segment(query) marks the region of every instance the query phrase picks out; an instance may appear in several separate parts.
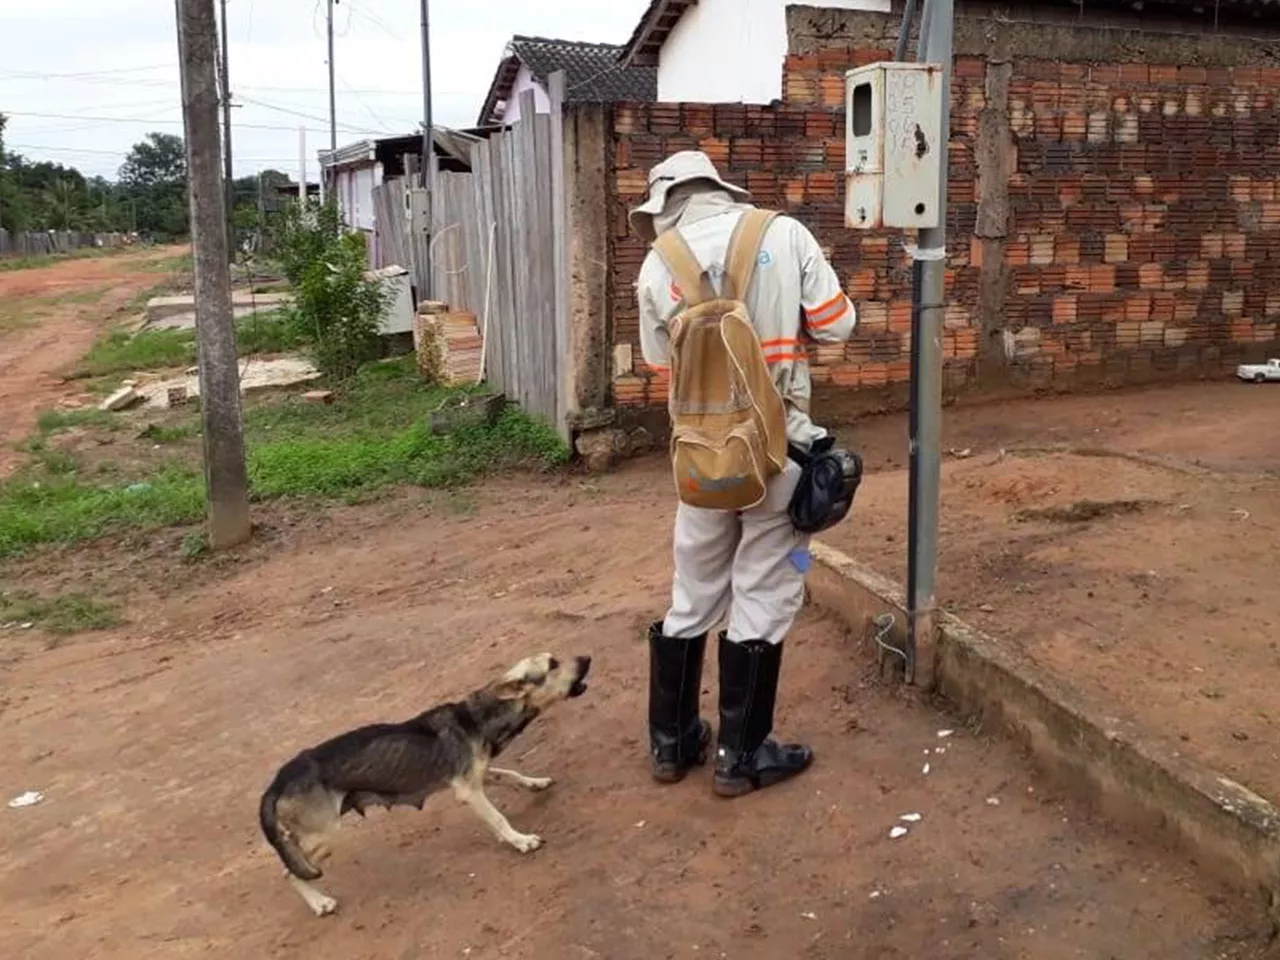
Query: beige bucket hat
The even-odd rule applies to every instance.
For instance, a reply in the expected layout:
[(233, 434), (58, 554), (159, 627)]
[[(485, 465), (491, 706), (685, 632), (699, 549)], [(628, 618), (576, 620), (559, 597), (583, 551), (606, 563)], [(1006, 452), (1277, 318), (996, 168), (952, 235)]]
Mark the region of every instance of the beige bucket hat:
[(727, 182), (720, 177), (716, 168), (708, 156), (700, 151), (680, 151), (653, 167), (648, 176), (648, 196), (644, 203), (633, 209), (629, 215), (629, 221), (634, 231), (647, 242), (652, 243), (656, 238), (653, 220), (664, 210), (669, 192), (679, 185), (698, 180), (709, 180), (741, 200), (749, 197), (749, 192), (741, 187)]

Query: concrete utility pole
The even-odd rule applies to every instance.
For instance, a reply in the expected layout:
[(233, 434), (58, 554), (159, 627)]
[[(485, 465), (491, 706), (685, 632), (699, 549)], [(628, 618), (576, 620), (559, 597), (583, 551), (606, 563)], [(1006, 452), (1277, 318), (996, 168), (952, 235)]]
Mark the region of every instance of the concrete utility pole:
[[(426, 190), (426, 227), (428, 234), (428, 243), (424, 249), (430, 250), (430, 238), (433, 233), (434, 169), (434, 144), (431, 59), (429, 17), (429, 0), (420, 0), (421, 14), (421, 37), (423, 80), (423, 185)], [(430, 300), (433, 296), (433, 281), (432, 272), (429, 263), (424, 272), (426, 288), (423, 292), (423, 299)]]
[(327, 28), (328, 62), (329, 103), (330, 125), (330, 150), (336, 150), (336, 110), (335, 87), (334, 40), (334, 7), (337, 0), (327, 0)]
[(234, 194), (231, 128), (231, 116), (232, 100), (229, 85), (229, 53), (227, 11), (227, 0), (221, 0), (221, 56), (220, 61), (223, 120), (224, 174), (226, 197), (229, 258), (234, 242)]
[(251, 533), (234, 324), (233, 320), (225, 202), (221, 173), (221, 149), (218, 125), (217, 34), (214, 0), (176, 0), (177, 20), (195, 283), (196, 326), (205, 472), (207, 487), (210, 547), (219, 549), (245, 542)]
[[(908, 642), (907, 683), (915, 682), (916, 651), (922, 638), (931, 650), (935, 630), (940, 476), (940, 434), (942, 411), (942, 335), (945, 307), (946, 235), (948, 156), (944, 145), (939, 166), (941, 214), (938, 227), (920, 230), (914, 265), (911, 359), (908, 590)], [(944, 144), (949, 142), (949, 93), (951, 84), (954, 10), (953, 0), (925, 0), (916, 59), (941, 65), (941, 128)], [(911, 25), (904, 21), (904, 33)]]

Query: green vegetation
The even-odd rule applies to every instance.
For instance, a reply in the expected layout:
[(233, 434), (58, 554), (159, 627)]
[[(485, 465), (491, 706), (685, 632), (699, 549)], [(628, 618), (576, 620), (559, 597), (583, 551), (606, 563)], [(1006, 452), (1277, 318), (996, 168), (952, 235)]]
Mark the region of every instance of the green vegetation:
[[(145, 330), (136, 334), (117, 328), (98, 341), (77, 367), (75, 375), (81, 378), (92, 378), (143, 371), (191, 366), (196, 360), (195, 334), (193, 330)], [(239, 352), (243, 356), (292, 351), (305, 346), (307, 340), (285, 310), (276, 310), (246, 317), (237, 322), (237, 339)]]
[(29, 592), (0, 593), (0, 623), (30, 624), (55, 634), (68, 634), (92, 630), (106, 629), (118, 625), (121, 621), (114, 608), (81, 594), (67, 594), (46, 599)]
[[(428, 419), (454, 392), (423, 387), (410, 358), (364, 366), (353, 378), (337, 387), (333, 404), (313, 404), (294, 394), (253, 405), (246, 413), (245, 431), (253, 496), (257, 500), (280, 498), (361, 501), (391, 486), (455, 487), (494, 469), (522, 466), (551, 467), (567, 461), (568, 450), (556, 434), (511, 408), (495, 424), (470, 427), (444, 436), (431, 434)], [(150, 466), (104, 471), (102, 462), (93, 470), (67, 451), (38, 448), (36, 460), (16, 476), (0, 481), (0, 558), (15, 556), (41, 544), (79, 542), (121, 530), (144, 530), (199, 521), (204, 512), (203, 483), (196, 444), (183, 442), (197, 434), (195, 417), (143, 431), (134, 452), (152, 459)], [(41, 420), (42, 432), (97, 425), (94, 414), (48, 414)], [(159, 454), (151, 448), (159, 442), (167, 445)]]
[(126, 252), (132, 248), (126, 247), (96, 248), (87, 247), (61, 254), (5, 258), (0, 260), (0, 272), (40, 268), (49, 266), (63, 261), (94, 258), (116, 255)]
[(295, 331), (311, 340), (310, 354), (315, 367), (332, 379), (341, 380), (350, 377), (364, 364), (380, 356), (379, 324), (389, 305), (388, 293), (379, 281), (364, 278), (368, 264), (363, 233), (346, 230), (335, 202), (292, 204), (282, 212), (274, 237), (274, 253), (295, 294), (296, 302), (290, 313)]

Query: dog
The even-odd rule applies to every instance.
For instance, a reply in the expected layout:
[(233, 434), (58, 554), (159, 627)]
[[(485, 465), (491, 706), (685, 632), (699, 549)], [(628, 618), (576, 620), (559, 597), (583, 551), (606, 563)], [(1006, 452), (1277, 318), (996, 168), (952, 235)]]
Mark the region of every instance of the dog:
[(287, 879), (318, 918), (336, 912), (338, 902), (311, 884), (324, 873), (318, 865), (330, 856), (327, 836), (349, 810), (364, 816), (367, 807), (407, 805), (420, 809), (429, 795), (450, 786), (456, 798), (470, 807), (500, 840), (527, 854), (539, 849), (545, 841), (537, 835), (518, 833), (485, 795), (485, 781), (501, 781), (536, 792), (552, 786), (551, 778), (531, 777), (489, 764), (546, 709), (556, 702), (585, 694), (591, 657), (579, 656), (565, 663), (545, 653), (522, 660), (503, 676), (459, 701), (442, 704), (408, 721), (359, 727), (304, 751), (281, 767), (260, 800), (259, 819), (262, 832), (286, 868)]

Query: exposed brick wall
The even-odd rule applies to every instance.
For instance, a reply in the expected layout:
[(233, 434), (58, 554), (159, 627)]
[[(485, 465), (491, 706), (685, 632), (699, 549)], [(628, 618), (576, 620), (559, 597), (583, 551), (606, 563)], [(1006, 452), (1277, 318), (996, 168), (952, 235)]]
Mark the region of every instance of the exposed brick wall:
[[(947, 293), (944, 350), (948, 386), (1076, 387), (1215, 373), (1276, 349), (1280, 295), (1280, 69), (1231, 61), (1231, 49), (1219, 38), (1216, 65), (1135, 62), (1161, 52), (1159, 44), (1128, 45), (1132, 56), (1109, 50), (1112, 62), (1087, 62), (1083, 51), (1102, 49), (1075, 34), (1076, 60), (1045, 61), (980, 47), (984, 31), (961, 21), (952, 81)], [(815, 383), (842, 388), (880, 388), (906, 382), (910, 347), (910, 265), (900, 233), (850, 231), (843, 226), (843, 73), (849, 67), (892, 57), (885, 43), (887, 19), (856, 13), (836, 41), (805, 37), (785, 66), (785, 103), (772, 107), (683, 105), (619, 106), (614, 111), (612, 228), (613, 341), (634, 345), (635, 370), (614, 381), (615, 400), (623, 405), (663, 403), (667, 384), (640, 363), (634, 282), (646, 249), (629, 231), (625, 212), (645, 194), (645, 170), (673, 151), (700, 147), (733, 179), (749, 187), (758, 202), (802, 219), (828, 250), (861, 314), (858, 331), (849, 345), (809, 347)]]

